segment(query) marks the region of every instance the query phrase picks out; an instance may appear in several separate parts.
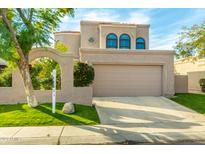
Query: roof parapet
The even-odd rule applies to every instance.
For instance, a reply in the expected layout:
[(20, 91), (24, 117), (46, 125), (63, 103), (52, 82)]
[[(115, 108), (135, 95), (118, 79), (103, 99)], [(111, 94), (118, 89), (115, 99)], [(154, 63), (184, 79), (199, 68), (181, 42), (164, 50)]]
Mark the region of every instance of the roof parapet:
[(80, 34), (80, 31), (61, 31), (57, 32), (54, 32), (54, 34), (60, 34), (64, 33), (69, 34)]

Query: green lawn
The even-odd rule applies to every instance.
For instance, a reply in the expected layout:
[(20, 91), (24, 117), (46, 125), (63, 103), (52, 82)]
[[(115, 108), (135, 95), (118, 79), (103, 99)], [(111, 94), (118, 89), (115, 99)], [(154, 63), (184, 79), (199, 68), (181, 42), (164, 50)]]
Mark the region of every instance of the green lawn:
[(196, 111), (197, 112), (205, 115), (205, 95), (201, 94), (194, 94), (190, 93), (182, 94), (178, 93), (180, 94), (176, 94), (175, 97), (174, 97), (170, 99), (178, 103), (191, 109)]
[(56, 112), (54, 115), (52, 112), (52, 107), (51, 103), (47, 104), (43, 104), (35, 108), (31, 108), (26, 104), (6, 105), (0, 105), (0, 126), (41, 126), (62, 125), (79, 125), (83, 124), (85, 125), (89, 125), (100, 124), (99, 120), (95, 107), (92, 107), (80, 105), (75, 105), (75, 108), (76, 112), (72, 114), (65, 114), (61, 112), (64, 103), (57, 103), (56, 108)]

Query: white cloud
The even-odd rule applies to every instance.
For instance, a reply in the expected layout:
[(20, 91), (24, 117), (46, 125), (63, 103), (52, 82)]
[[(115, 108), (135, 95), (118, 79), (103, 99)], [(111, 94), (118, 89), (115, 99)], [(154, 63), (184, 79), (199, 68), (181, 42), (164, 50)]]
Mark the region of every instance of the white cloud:
[(74, 18), (70, 17), (66, 17), (62, 18), (62, 24), (60, 25), (60, 29), (63, 30), (80, 30), (80, 21), (83, 20), (100, 21), (119, 21), (120, 17), (118, 14), (114, 14), (114, 12), (113, 10), (109, 10), (99, 9), (89, 10), (85, 9), (87, 10), (77, 10)]
[(126, 21), (130, 23), (141, 24), (149, 24), (150, 20), (150, 18), (146, 13), (138, 12), (131, 12), (127, 20)]
[[(84, 20), (101, 21), (107, 21), (122, 22), (131, 23), (144, 24), (148, 24), (150, 20), (150, 18), (148, 14), (148, 11), (133, 11), (129, 13), (128, 12), (127, 18), (123, 20), (118, 12), (116, 12), (112, 10), (96, 9), (96, 10), (89, 12), (85, 13), (87, 14), (82, 15), (82, 19)], [(123, 12), (122, 13), (123, 15)]]
[(143, 24), (148, 24), (150, 20), (149, 13), (152, 10), (148, 9), (136, 10), (128, 12), (126, 12), (127, 14), (127, 18), (121, 18), (122, 13), (124, 17), (123, 11), (120, 15), (118, 11), (114, 9), (90, 9), (92, 10), (86, 9), (77, 9), (74, 18), (66, 16), (67, 17), (62, 18), (62, 23), (60, 26), (60, 30), (80, 30), (80, 21), (82, 20), (101, 21), (113, 21), (130, 23)]
[(93, 11), (88, 13), (84, 15), (83, 15), (82, 19), (84, 20), (99, 21), (114, 21), (118, 20), (119, 16), (117, 15), (113, 15), (113, 13), (111, 12), (104, 12), (103, 10), (99, 11), (95, 10), (97, 11)]
[(70, 17), (66, 16), (62, 18), (61, 21), (63, 23), (68, 22), (69, 18)]
[(80, 29), (80, 21), (82, 20), (101, 21), (112, 21), (129, 23), (144, 24), (148, 24), (150, 21), (150, 16), (152, 9), (133, 9), (129, 11), (125, 11), (125, 14), (122, 10), (120, 13), (118, 9), (76, 9), (74, 18), (67, 16), (61, 19), (62, 23), (60, 25), (58, 30), (60, 31), (71, 30), (75, 30), (79, 31)]

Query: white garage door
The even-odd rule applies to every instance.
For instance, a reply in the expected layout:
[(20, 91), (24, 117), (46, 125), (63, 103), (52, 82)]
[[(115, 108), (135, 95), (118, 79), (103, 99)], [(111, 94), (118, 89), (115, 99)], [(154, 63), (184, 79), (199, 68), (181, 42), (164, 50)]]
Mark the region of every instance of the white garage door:
[(162, 67), (160, 66), (144, 66), (116, 65), (94, 65), (95, 73), (95, 78), (93, 86), (93, 95), (96, 96), (160, 96), (162, 93)]

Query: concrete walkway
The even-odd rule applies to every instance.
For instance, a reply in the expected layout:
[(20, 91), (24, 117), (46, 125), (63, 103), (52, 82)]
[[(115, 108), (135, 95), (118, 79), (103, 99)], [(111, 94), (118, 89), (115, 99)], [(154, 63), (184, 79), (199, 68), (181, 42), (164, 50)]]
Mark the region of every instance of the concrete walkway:
[(87, 126), (83, 125), (79, 126), (60, 126), (38, 127), (0, 127), (0, 144), (205, 144), (205, 116), (197, 113), (163, 97), (153, 97), (121, 98), (94, 98), (94, 102), (98, 111), (102, 125)]

